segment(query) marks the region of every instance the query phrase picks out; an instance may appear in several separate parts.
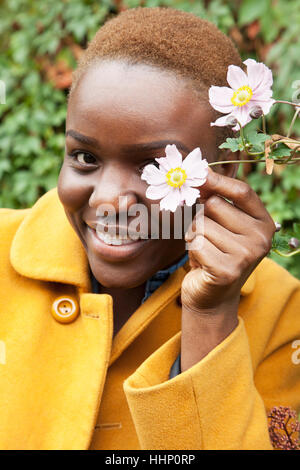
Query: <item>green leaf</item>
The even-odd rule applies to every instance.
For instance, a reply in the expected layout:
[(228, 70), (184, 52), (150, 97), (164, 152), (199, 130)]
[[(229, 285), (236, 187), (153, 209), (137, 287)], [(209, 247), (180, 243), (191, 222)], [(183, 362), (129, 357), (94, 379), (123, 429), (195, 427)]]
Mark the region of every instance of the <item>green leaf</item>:
[(288, 244), (289, 238), (290, 240), (290, 235), (286, 234), (281, 234), (280, 232), (276, 232), (273, 237), (272, 240), (272, 249), (277, 249), (280, 251), (290, 251), (290, 249)]
[(279, 143), (277, 148), (273, 149), (270, 154), (270, 156), (278, 158), (288, 156), (291, 154), (292, 150), (283, 143)]
[(270, 6), (270, 0), (244, 0), (241, 4), (240, 8), (238, 12), (238, 23), (240, 26), (248, 24), (261, 17), (265, 14), (268, 14), (268, 10)]
[(246, 138), (248, 143), (253, 147), (264, 150), (264, 146), (262, 145), (266, 140), (270, 139), (270, 135), (262, 133), (258, 133), (256, 129), (250, 129), (249, 131), (245, 130), (244, 134)]
[(2, 178), (2, 177), (5, 172), (9, 172), (11, 169), (11, 165), (9, 161), (7, 160), (5, 160), (1, 161), (0, 159), (0, 178)]
[(261, 30), (263, 37), (266, 42), (267, 43), (271, 43), (277, 36), (280, 30), (280, 25), (278, 21), (276, 21), (276, 19), (272, 9), (270, 9), (268, 13), (269, 14), (264, 14), (260, 16), (260, 22)]
[(219, 146), (220, 149), (227, 148), (231, 150), (233, 152), (240, 150), (240, 146), (242, 142), (240, 137), (236, 138), (227, 138), (226, 141)]

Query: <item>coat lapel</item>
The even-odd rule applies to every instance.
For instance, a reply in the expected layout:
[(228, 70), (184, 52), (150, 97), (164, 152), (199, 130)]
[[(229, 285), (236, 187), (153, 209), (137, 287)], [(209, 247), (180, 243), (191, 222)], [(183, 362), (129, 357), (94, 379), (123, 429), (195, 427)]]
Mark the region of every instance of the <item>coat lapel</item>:
[(58, 282), (70, 284), (81, 287), (86, 290), (90, 290), (90, 285), (88, 261), (83, 247), (79, 238), (70, 224), (66, 216), (62, 205), (58, 197), (57, 189), (55, 188), (48, 192), (38, 200), (29, 213), (24, 219), (20, 225), (16, 233), (11, 247), (10, 258), (12, 266), (22, 275), (33, 279)]
[[(113, 341), (112, 352), (110, 360), (110, 365), (118, 359), (118, 358), (129, 345), (146, 329), (150, 322), (154, 320), (169, 303), (173, 301), (176, 297), (180, 296), (181, 283), (189, 267), (186, 265), (178, 269), (136, 310), (115, 336)], [(173, 307), (179, 309), (179, 305)]]

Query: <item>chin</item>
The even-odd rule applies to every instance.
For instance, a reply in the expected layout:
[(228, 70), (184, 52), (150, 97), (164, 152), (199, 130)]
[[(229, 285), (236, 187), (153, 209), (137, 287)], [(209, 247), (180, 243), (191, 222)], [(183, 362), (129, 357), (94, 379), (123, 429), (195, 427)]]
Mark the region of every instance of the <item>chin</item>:
[(131, 266), (131, 267), (120, 264), (119, 265), (113, 264), (113, 265), (106, 263), (100, 263), (96, 261), (90, 260), (90, 266), (95, 277), (99, 283), (103, 286), (107, 288), (111, 288), (128, 289), (134, 288), (143, 284), (152, 276), (156, 269), (147, 272), (141, 271), (141, 267), (147, 265), (145, 261), (144, 263), (139, 263), (139, 266)]

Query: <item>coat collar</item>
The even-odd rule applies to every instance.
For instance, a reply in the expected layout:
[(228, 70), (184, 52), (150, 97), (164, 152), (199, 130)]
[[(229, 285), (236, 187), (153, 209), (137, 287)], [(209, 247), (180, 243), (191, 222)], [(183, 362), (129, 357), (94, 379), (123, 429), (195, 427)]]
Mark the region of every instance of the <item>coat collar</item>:
[(30, 210), (29, 214), (25, 216), (16, 233), (11, 246), (10, 259), (12, 265), (16, 271), (23, 275), (34, 279), (71, 284), (82, 288), (87, 291), (91, 289), (91, 283), (89, 277), (89, 266), (87, 257), (81, 241), (67, 219), (64, 209), (59, 199), (56, 187), (41, 197)]
[[(34, 205), (21, 223), (15, 235), (11, 246), (10, 257), (11, 264), (19, 274), (33, 279), (70, 284), (77, 286), (87, 292), (91, 292), (91, 284), (88, 259), (81, 241), (67, 219), (64, 209), (58, 197), (57, 188), (53, 188), (41, 197)], [(241, 295), (245, 296), (251, 293), (255, 286), (256, 275), (254, 270), (241, 289)], [(188, 271), (188, 262), (184, 267)]]

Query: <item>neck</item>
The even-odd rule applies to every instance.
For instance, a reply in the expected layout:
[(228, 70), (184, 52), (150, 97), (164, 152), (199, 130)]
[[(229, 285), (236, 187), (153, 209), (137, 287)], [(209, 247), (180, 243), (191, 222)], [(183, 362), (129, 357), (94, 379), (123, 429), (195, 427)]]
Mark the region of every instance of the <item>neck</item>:
[(141, 304), (143, 298), (145, 294), (145, 284), (130, 289), (114, 288), (109, 288), (102, 286), (100, 288), (100, 293), (105, 293), (111, 295), (113, 299), (114, 323), (114, 328), (113, 337), (120, 329), (137, 309)]

